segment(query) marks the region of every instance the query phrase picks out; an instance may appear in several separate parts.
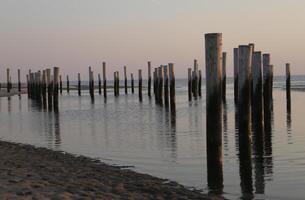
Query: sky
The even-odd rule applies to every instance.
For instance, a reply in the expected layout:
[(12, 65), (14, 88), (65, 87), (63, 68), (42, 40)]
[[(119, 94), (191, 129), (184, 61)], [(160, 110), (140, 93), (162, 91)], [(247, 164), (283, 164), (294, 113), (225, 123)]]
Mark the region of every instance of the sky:
[(88, 66), (92, 66), (95, 73), (102, 73), (102, 61), (107, 62), (107, 73), (108, 79), (112, 79), (114, 70), (123, 73), (123, 66), (126, 65), (128, 73), (134, 73), (136, 78), (138, 69), (143, 69), (143, 76), (147, 77), (147, 61), (151, 60), (153, 67), (171, 62), (175, 64), (176, 78), (187, 78), (187, 68), (193, 66), (193, 60), (197, 58), (204, 75), (205, 68), (204, 55), (204, 33), (221, 32), (223, 36), (223, 51), (227, 51), (227, 76), (233, 76), (233, 48), (242, 44), (255, 43), (255, 50), (270, 53), (275, 75), (285, 75), (285, 63), (291, 63), (291, 74), (305, 74), (305, 31), (305, 0), (299, 0), (167, 0), (47, 0), (0, 0), (0, 80), (5, 81), (6, 68), (11, 68), (13, 79), (17, 77), (17, 69), (21, 68), (23, 80), (28, 69), (37, 70), (56, 66), (60, 67), (62, 76), (69, 74), (70, 79), (76, 79), (79, 71), (84, 79), (88, 79)]

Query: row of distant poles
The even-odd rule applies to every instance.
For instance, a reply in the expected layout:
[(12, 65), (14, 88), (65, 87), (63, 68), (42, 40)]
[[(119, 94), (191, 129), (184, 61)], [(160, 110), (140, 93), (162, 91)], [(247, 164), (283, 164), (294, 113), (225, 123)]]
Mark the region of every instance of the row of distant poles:
[[(236, 130), (238, 130), (238, 145), (240, 150), (239, 159), (245, 161), (240, 165), (242, 193), (251, 193), (251, 186), (252, 178), (251, 145), (252, 147), (251, 124), (256, 138), (264, 139), (264, 134), (269, 134), (266, 127), (270, 124), (273, 107), (272, 99), (273, 77), (273, 65), (271, 65), (270, 54), (262, 54), (262, 52), (254, 50), (254, 44), (241, 45), (234, 49), (234, 96), (236, 107)], [(222, 135), (222, 106), (226, 96), (225, 89), (226, 68), (225, 64), (226, 54), (222, 52), (222, 33), (205, 34), (206, 83), (206, 116), (207, 123), (206, 127), (207, 157), (208, 185), (211, 190), (222, 191), (223, 186)], [(290, 112), (290, 64), (286, 63), (286, 70), (287, 111)]]
[[(26, 76), (27, 80), (27, 92), (29, 98), (35, 100), (50, 109), (58, 109), (58, 97), (59, 93), (62, 94), (63, 88), (62, 76), (60, 74), (60, 69), (57, 67), (53, 67), (53, 75), (50, 68), (41, 71), (33, 72), (30, 70)], [(152, 98), (152, 92), (151, 88), (153, 87), (153, 92), (155, 96), (156, 104), (169, 108), (174, 112), (176, 108), (175, 97), (175, 81), (174, 64), (172, 63), (155, 68), (153, 74), (153, 81), (151, 75), (151, 63), (149, 60), (148, 65), (148, 84), (147, 88), (148, 92), (148, 97)], [(98, 86), (95, 86), (94, 73), (91, 67), (89, 67), (89, 93), (92, 101), (94, 101), (95, 95), (95, 89), (98, 88), (99, 95), (104, 95), (105, 99), (107, 99), (107, 88), (106, 67), (106, 63), (103, 61), (103, 85), (100, 74), (98, 74)], [(120, 95), (120, 84), (119, 71), (114, 71), (113, 86), (114, 96), (117, 97)], [(143, 96), (142, 92), (143, 88), (142, 73), (142, 69), (138, 69), (138, 91), (139, 101), (143, 102)], [(128, 87), (127, 72), (127, 67), (124, 65), (124, 84), (125, 94), (128, 94)], [(10, 93), (12, 86), (10, 74), (10, 70), (7, 68), (7, 92)], [(77, 88), (79, 97), (82, 95), (82, 86), (80, 73), (78, 73), (78, 81)], [(133, 94), (135, 90), (134, 77), (132, 72), (131, 74), (131, 93)], [(68, 94), (70, 91), (70, 84), (69, 77), (67, 74), (66, 79), (66, 88)], [(21, 92), (20, 69), (18, 69), (18, 91)]]

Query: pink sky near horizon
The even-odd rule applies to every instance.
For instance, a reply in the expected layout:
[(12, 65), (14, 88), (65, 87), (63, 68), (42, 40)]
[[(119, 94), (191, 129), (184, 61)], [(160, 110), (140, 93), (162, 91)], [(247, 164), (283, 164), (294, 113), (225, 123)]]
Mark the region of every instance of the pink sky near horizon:
[(233, 71), (233, 48), (241, 44), (255, 43), (255, 50), (271, 53), (275, 74), (282, 76), (285, 72), (285, 63), (290, 61), (292, 74), (305, 74), (304, 62), (305, 42), (304, 38), (305, 32), (305, 1), (297, 0), (288, 1), (278, 0), (263, 1), (237, 0), (228, 1), (194, 0), (187, 1), (179, 0), (144, 0), (93, 0), (89, 1), (75, 0), (56, 0), (52, 1), (44, 0), (1, 0), (0, 15), (0, 80), (4, 81), (7, 66), (11, 68), (13, 78), (17, 76), (17, 68), (21, 68), (24, 76), (28, 69), (36, 70), (48, 67), (59, 66), (64, 77), (67, 73), (74, 80), (80, 71), (85, 81), (88, 75), (88, 66), (92, 66), (95, 73), (102, 73), (102, 61), (107, 61), (107, 72), (108, 79), (112, 79), (113, 71), (119, 70), (123, 74), (123, 66), (126, 65), (129, 73), (134, 72), (136, 78), (139, 67), (143, 69), (143, 77), (147, 76), (147, 61), (151, 60), (154, 67), (171, 62), (175, 63), (175, 70), (177, 78), (186, 78), (187, 68), (193, 66), (193, 59), (198, 59), (200, 67), (204, 73), (204, 34), (210, 32), (223, 32), (223, 50), (228, 53), (227, 70), (230, 77)]

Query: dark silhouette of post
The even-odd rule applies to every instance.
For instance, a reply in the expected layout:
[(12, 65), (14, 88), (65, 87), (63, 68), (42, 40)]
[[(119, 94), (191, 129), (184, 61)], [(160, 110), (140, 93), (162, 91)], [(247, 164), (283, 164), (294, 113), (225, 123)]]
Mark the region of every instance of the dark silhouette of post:
[(49, 110), (51, 110), (53, 106), (53, 80), (51, 78), (51, 69), (46, 69), (47, 81), (48, 98), (48, 106)]
[(286, 63), (286, 94), (287, 106), (287, 110), (290, 114), (291, 110), (291, 85), (290, 70), (290, 64), (288, 63)]
[(225, 103), (226, 100), (226, 60), (227, 54), (228, 53), (224, 52), (222, 54), (222, 98)]
[(10, 93), (11, 88), (10, 85), (10, 70), (11, 69), (7, 68), (7, 93)]
[(161, 65), (158, 69), (158, 101), (159, 105), (161, 105), (162, 107), (163, 103), (163, 76), (162, 67)]
[(152, 62), (148, 61), (148, 93), (149, 99), (151, 96), (151, 63)]
[(192, 69), (190, 68), (188, 68), (188, 93), (189, 101), (192, 101)]
[(81, 96), (81, 77), (79, 72), (78, 75), (78, 96)]
[(131, 86), (132, 94), (134, 94), (134, 80), (133, 73), (131, 73)]
[(142, 102), (142, 71), (140, 68), (138, 72), (138, 78), (139, 84), (138, 88), (139, 86), (138, 90), (139, 88), (139, 101)]
[(100, 96), (102, 92), (101, 83), (101, 77), (99, 72), (98, 74), (98, 88), (99, 94)]
[(201, 87), (202, 85), (202, 74), (201, 70), (199, 70), (199, 74), (198, 85), (198, 96), (201, 97), (202, 95)]
[(67, 90), (68, 95), (70, 91), (70, 89), (69, 76), (67, 74), (66, 78)]
[(47, 101), (46, 95), (47, 89), (47, 85), (46, 85), (47, 83), (46, 70), (43, 70), (42, 73), (42, 93), (43, 105), (46, 109)]
[(125, 65), (124, 67), (124, 77), (125, 81), (124, 79), (125, 83), (124, 87), (125, 85), (125, 94), (128, 94), (128, 88), (127, 75), (127, 70)]
[(176, 111), (175, 93), (175, 80), (174, 65), (173, 63), (169, 63), (169, 74), (170, 90), (170, 106), (171, 112), (173, 115)]
[(59, 78), (60, 84), (60, 94), (62, 94), (62, 76), (60, 74)]
[(108, 97), (107, 96), (107, 86), (106, 71), (106, 62), (103, 62), (103, 86), (104, 98)]
[(238, 67), (239, 59), (238, 52), (238, 48), (234, 48), (234, 101), (236, 105), (238, 101), (238, 71), (239, 71)]
[(169, 106), (169, 87), (168, 72), (168, 68), (165, 64), (163, 67), (164, 81), (164, 104), (167, 109)]
[(18, 69), (18, 91), (20, 96), (21, 90), (21, 86), (20, 73), (20, 69)]
[(58, 98), (59, 86), (58, 81), (59, 83), (59, 69), (58, 67), (54, 67), (53, 72), (53, 77), (54, 75), (53, 79), (54, 85), (53, 98), (54, 110), (57, 111), (58, 109)]
[(222, 71), (222, 34), (220, 33), (205, 34), (205, 48), (206, 70), (206, 107), (207, 115), (206, 119), (207, 125), (206, 131), (207, 131), (206, 137), (207, 149), (207, 172), (208, 186), (210, 191), (214, 193), (222, 193), (223, 189), (223, 177), (222, 144), (222, 102), (221, 91), (222, 87), (221, 83)]
[(197, 98), (198, 94), (198, 64), (196, 59), (194, 60), (194, 64), (193, 79), (192, 85), (193, 89), (193, 94), (194, 98)]
[(272, 74), (273, 66), (271, 66), (270, 61), (270, 54), (263, 54), (263, 90), (264, 106), (264, 110), (269, 109), (267, 110), (271, 110), (272, 108)]

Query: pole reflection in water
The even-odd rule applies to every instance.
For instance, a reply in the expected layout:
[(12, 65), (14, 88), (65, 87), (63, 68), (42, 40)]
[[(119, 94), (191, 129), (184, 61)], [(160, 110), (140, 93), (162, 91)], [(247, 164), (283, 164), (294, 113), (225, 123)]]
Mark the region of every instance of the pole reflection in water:
[(59, 149), (61, 144), (60, 126), (60, 115), (58, 111), (55, 111), (54, 114), (55, 121), (54, 123), (55, 143), (55, 149)]
[(225, 153), (228, 153), (229, 152), (228, 139), (228, 126), (227, 111), (227, 105), (226, 101), (224, 102), (223, 103), (223, 124), (224, 128), (223, 132), (224, 148)]
[(272, 180), (273, 168), (272, 148), (272, 126), (274, 121), (273, 116), (273, 100), (270, 100), (269, 105), (264, 106), (264, 155), (265, 159), (264, 163), (265, 169), (265, 173), (268, 180)]
[(287, 90), (287, 105), (286, 112), (287, 110), (286, 119), (287, 127), (288, 143), (291, 144), (292, 144), (292, 130), (291, 125), (292, 121), (291, 116), (291, 100), (290, 87), (288, 92)]

